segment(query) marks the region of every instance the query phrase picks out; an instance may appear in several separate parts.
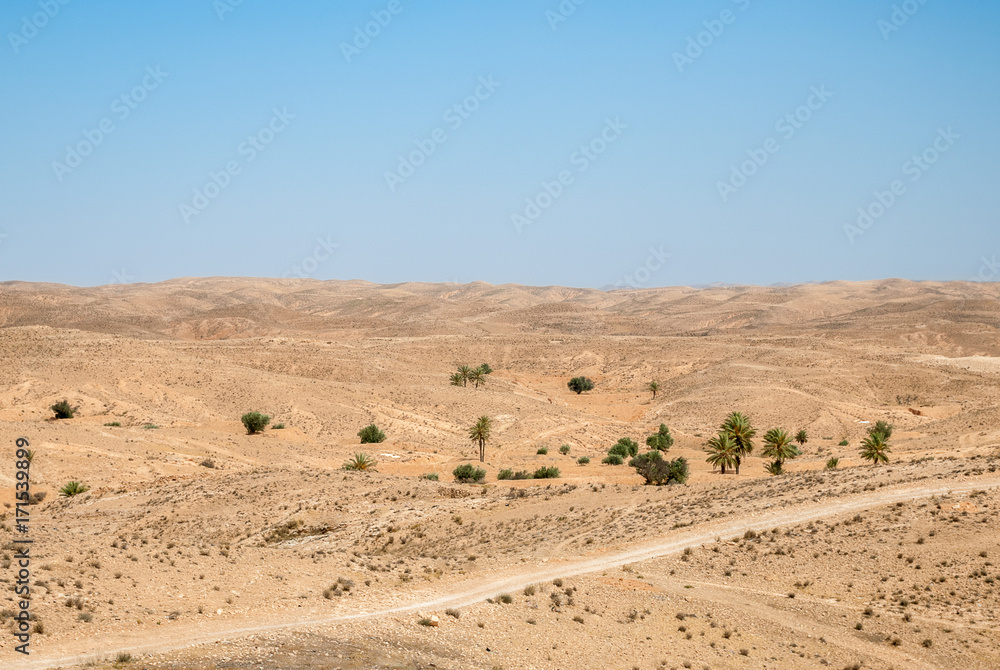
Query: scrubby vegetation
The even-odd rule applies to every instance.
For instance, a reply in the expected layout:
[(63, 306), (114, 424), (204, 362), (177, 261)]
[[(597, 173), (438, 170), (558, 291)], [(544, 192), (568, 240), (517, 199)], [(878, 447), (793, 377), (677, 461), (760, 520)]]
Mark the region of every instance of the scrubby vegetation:
[(622, 437), (616, 444), (612, 446), (608, 453), (613, 456), (619, 456), (623, 459), (632, 457), (638, 454), (639, 446), (635, 441), (628, 437)]
[(82, 494), (90, 490), (90, 486), (75, 480), (69, 482), (60, 488), (60, 495), (64, 497), (70, 497)]
[(579, 376), (571, 379), (567, 384), (569, 389), (579, 395), (594, 388), (594, 383), (588, 378), (583, 376)]
[(54, 418), (58, 420), (65, 419), (73, 419), (78, 408), (69, 404), (68, 400), (65, 399), (52, 405), (50, 408), (54, 414)]
[(262, 433), (271, 420), (271, 417), (257, 411), (253, 411), (245, 414), (240, 418), (246, 430), (248, 435), (252, 435)]
[(668, 461), (663, 458), (661, 451), (657, 450), (652, 450), (644, 454), (638, 455), (628, 463), (644, 478), (646, 484), (661, 485), (674, 483), (683, 484), (687, 481), (689, 474), (689, 466), (683, 457)]
[(481, 482), (485, 479), (486, 473), (484, 469), (476, 467), (471, 464), (463, 464), (456, 467), (452, 473), (457, 483), (477, 483)]
[(653, 450), (666, 451), (670, 449), (674, 443), (674, 439), (670, 432), (669, 428), (665, 424), (661, 423), (657, 432), (651, 435), (646, 438), (646, 445)]
[(361, 444), (376, 444), (384, 442), (386, 438), (385, 433), (375, 424), (373, 423), (361, 429), (358, 433), (358, 437), (360, 438)]
[(342, 469), (350, 471), (367, 471), (371, 472), (376, 470), (377, 463), (369, 454), (359, 452), (354, 454), (354, 456), (343, 464)]

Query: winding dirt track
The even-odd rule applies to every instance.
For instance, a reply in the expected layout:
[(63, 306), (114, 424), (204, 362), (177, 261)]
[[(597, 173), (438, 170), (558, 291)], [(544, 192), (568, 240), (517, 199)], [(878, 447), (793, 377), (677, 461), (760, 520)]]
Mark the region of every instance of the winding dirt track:
[(232, 620), (174, 628), (154, 641), (149, 641), (152, 631), (124, 633), (117, 639), (102, 638), (79, 641), (59, 652), (66, 655), (34, 658), (28, 661), (13, 659), (13, 668), (20, 670), (40, 670), (78, 664), (113, 656), (120, 652), (150, 654), (163, 653), (200, 644), (258, 633), (274, 632), (452, 607), (468, 606), (500, 593), (514, 591), (534, 583), (596, 572), (679, 552), (685, 548), (744, 533), (748, 529), (759, 530), (805, 522), (916, 498), (1000, 487), (1000, 476), (964, 477), (959, 480), (938, 480), (888, 487), (875, 492), (820, 503), (812, 502), (767, 512), (751, 513), (741, 517), (669, 533), (652, 542), (594, 557), (555, 561), (542, 567), (499, 575), (489, 581), (455, 585), (449, 593), (432, 595), (428, 592), (412, 594), (408, 603), (369, 611), (281, 621), (270, 619), (265, 623), (251, 620), (240, 623)]

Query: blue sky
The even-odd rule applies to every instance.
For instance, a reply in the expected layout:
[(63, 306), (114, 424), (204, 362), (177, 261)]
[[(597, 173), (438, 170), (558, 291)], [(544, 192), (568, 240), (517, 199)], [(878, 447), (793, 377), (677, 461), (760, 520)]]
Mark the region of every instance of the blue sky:
[(0, 9), (0, 88), (3, 92), (0, 175), (0, 280), (48, 281), (82, 285), (216, 275), (407, 281), (475, 281), (592, 287), (877, 279), (997, 279), (1000, 133), (1000, 6), (992, 2), (717, 0), (685, 3), (533, 0), (489, 4), (408, 0), (267, 3), (251, 0), (122, 3), (98, 0), (9, 0)]

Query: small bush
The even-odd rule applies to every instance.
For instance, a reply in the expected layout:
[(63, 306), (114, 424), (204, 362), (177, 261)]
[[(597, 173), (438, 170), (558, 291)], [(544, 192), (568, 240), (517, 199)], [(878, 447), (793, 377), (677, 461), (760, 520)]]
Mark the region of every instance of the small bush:
[(347, 461), (343, 464), (342, 469), (352, 471), (375, 471), (376, 464), (378, 463), (367, 454), (363, 453), (356, 453), (353, 458)]
[(216, 466), (213, 460), (209, 458), (205, 458), (200, 464), (202, 466), (213, 470)]
[(478, 483), (483, 481), (486, 475), (486, 471), (471, 464), (463, 464), (456, 467), (452, 473), (457, 483)]
[(847, 439), (843, 439), (839, 442), (839, 446), (843, 447), (848, 446), (849, 446), (849, 442)]
[(497, 480), (511, 480), (513, 477), (513, 469), (501, 469), (497, 475)]
[(133, 658), (130, 653), (125, 652), (121, 652), (116, 655), (115, 662), (117, 664), (127, 664), (132, 662)]
[(566, 444), (560, 446), (559, 449), (560, 454), (564, 455), (568, 455), (570, 453), (571, 449), (570, 445)]
[(614, 454), (610, 454), (602, 460), (603, 464), (613, 465), (614, 466), (621, 465), (625, 462), (621, 455)]
[(654, 450), (635, 457), (629, 463), (644, 479), (646, 484), (662, 485), (675, 483), (682, 484), (687, 481), (689, 474), (689, 468), (687, 462), (683, 457), (668, 461), (663, 458), (660, 450)]
[(594, 383), (586, 377), (581, 376), (572, 378), (568, 383), (568, 388), (572, 391), (579, 395), (584, 392), (592, 390), (594, 387)]
[(431, 619), (427, 618), (420, 618), (417, 623), (422, 626), (428, 627), (432, 625), (432, 623)]
[(633, 457), (638, 454), (639, 446), (635, 441), (627, 437), (623, 437), (609, 450), (609, 454), (621, 456), (623, 459)]
[(150, 430), (155, 430), (160, 428), (160, 426), (152, 423), (147, 423), (142, 426), (143, 429)]
[(577, 459), (577, 464), (584, 465), (589, 464), (590, 460), (590, 458), (586, 456), (581, 457)]
[(69, 482), (60, 489), (60, 495), (64, 497), (70, 497), (84, 493), (91, 489), (89, 486), (76, 480)]
[(462, 616), (460, 610), (451, 608), (445, 610), (445, 614), (454, 618), (458, 619)]
[(560, 472), (558, 468), (553, 466), (545, 466), (536, 470), (533, 476), (534, 479), (538, 479), (559, 478)]
[(109, 422), (104, 424), (105, 427), (121, 427), (121, 423), (117, 421), (112, 421), (114, 422)]
[(548, 451), (547, 447), (541, 447), (537, 449), (536, 454), (539, 455), (547, 455)]
[(532, 474), (526, 471), (517, 471), (513, 473), (512, 480), (525, 480), (533, 478)]
[(674, 444), (674, 439), (666, 425), (661, 423), (657, 432), (647, 437), (646, 442), (647, 446), (654, 450), (665, 451), (669, 449)]
[(431, 481), (439, 481), (439, 475), (436, 473), (426, 473), (420, 476), (423, 479)]
[(386, 434), (373, 423), (359, 430), (358, 435), (362, 444), (373, 444), (382, 443), (386, 438)]
[(277, 423), (272, 426), (272, 430), (282, 430), (286, 428), (286, 425), (283, 423)]
[(826, 463), (825, 468), (829, 470), (836, 469), (839, 464), (839, 458), (835, 457), (831, 457)]
[(504, 604), (512, 604), (513, 600), (512, 596), (508, 594), (502, 594), (497, 597), (499, 601)]
[(54, 414), (55, 419), (74, 419), (75, 413), (78, 409), (78, 407), (71, 406), (68, 401), (65, 399), (54, 404), (50, 408)]
[(247, 435), (254, 435), (262, 432), (271, 420), (271, 417), (256, 411), (245, 413), (241, 418), (241, 420), (247, 431)]

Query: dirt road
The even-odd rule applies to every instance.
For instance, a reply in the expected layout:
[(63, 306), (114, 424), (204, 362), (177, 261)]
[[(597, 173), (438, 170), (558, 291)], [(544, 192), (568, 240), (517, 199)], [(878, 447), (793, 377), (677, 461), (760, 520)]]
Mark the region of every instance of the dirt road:
[(78, 664), (127, 652), (133, 655), (163, 653), (207, 642), (259, 633), (294, 629), (424, 611), (428, 613), (446, 608), (468, 606), (503, 592), (512, 592), (534, 583), (596, 572), (679, 552), (683, 549), (743, 534), (748, 529), (758, 530), (803, 523), (822, 518), (861, 511), (872, 507), (925, 497), (1000, 487), (1000, 476), (964, 477), (959, 480), (938, 480), (888, 487), (869, 493), (849, 496), (836, 501), (812, 502), (770, 512), (757, 513), (671, 532), (653, 541), (599, 556), (566, 560), (555, 560), (543, 566), (500, 575), (489, 581), (478, 578), (476, 582), (456, 585), (447, 593), (419, 592), (410, 596), (410, 602), (363, 612), (347, 612), (332, 616), (306, 616), (292, 620), (258, 620), (208, 622), (174, 627), (160, 634), (147, 630), (124, 634), (116, 639), (90, 639), (70, 642), (40, 658), (33, 657), (26, 661), (6, 654), (0, 663), (18, 670), (38, 670)]

